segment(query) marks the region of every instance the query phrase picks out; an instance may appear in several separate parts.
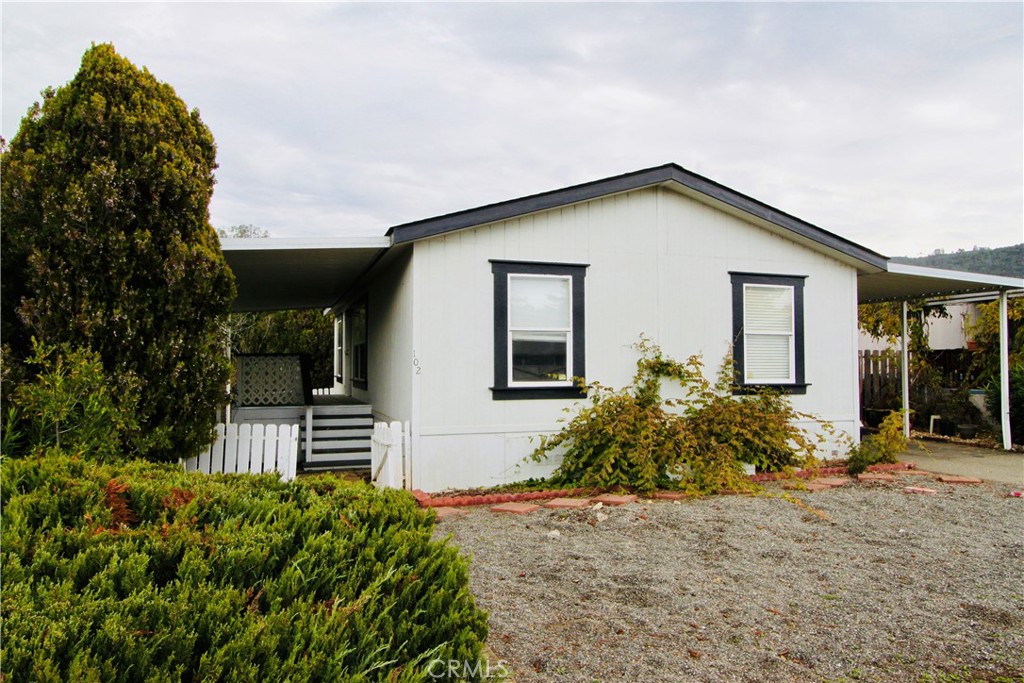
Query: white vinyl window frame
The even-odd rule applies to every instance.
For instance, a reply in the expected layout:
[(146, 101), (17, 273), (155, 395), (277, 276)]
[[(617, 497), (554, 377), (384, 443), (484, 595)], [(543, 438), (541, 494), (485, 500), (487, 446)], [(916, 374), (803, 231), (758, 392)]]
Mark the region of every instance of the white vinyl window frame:
[[(749, 384), (777, 384), (784, 385), (796, 383), (796, 307), (795, 286), (785, 285), (743, 283), (743, 338), (745, 363), (743, 370), (743, 382)], [(750, 308), (751, 297), (749, 293), (756, 290), (783, 292), (788, 301), (789, 314), (785, 329), (781, 330), (776, 327), (759, 327), (751, 321)], [(749, 341), (753, 338), (785, 340), (786, 346), (788, 375), (780, 376), (762, 376), (752, 377), (753, 364)]]
[(335, 384), (343, 384), (346, 374), (344, 367), (345, 359), (345, 350), (344, 346), (346, 337), (344, 326), (345, 314), (335, 316), (334, 321), (334, 380)]
[[(507, 333), (506, 337), (507, 359), (507, 387), (514, 388), (573, 387), (573, 316), (572, 277), (567, 275), (524, 273), (507, 273)], [(569, 295), (568, 304), (567, 326), (559, 327), (543, 327), (513, 326), (512, 283), (516, 280), (550, 280), (565, 281)], [(556, 333), (565, 334), (566, 380), (532, 381), (514, 380), (513, 353), (513, 338), (516, 332)]]

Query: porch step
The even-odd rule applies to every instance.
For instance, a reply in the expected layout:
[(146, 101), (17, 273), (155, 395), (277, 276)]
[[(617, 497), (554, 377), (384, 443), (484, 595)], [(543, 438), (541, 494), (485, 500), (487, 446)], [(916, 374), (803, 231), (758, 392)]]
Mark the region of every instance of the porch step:
[(303, 470), (328, 469), (353, 469), (370, 467), (370, 442), (373, 431), (372, 406), (364, 405), (314, 405), (312, 409), (312, 447), (310, 453), (306, 453), (306, 420), (304, 414), (300, 422), (300, 450), (304, 457)]

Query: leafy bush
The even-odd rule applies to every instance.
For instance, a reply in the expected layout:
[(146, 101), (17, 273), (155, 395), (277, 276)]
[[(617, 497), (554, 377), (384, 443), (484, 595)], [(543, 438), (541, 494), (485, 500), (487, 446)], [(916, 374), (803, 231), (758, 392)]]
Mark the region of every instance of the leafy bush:
[(869, 466), (880, 463), (896, 463), (898, 455), (907, 449), (908, 442), (904, 432), (904, 410), (893, 410), (883, 419), (878, 433), (867, 437), (858, 445), (851, 448), (847, 461), (847, 469), (849, 474), (854, 475), (864, 472)]
[[(684, 364), (666, 357), (657, 346), (643, 338), (636, 346), (640, 354), (632, 384), (616, 391), (595, 382), (584, 386), (590, 391), (589, 406), (582, 407), (558, 434), (543, 437), (530, 457), (538, 462), (554, 454), (562, 452), (562, 461), (553, 478), (559, 484), (607, 487), (624, 486), (647, 492), (657, 487), (682, 488), (694, 493), (715, 492), (723, 488), (744, 489), (752, 486), (743, 474), (741, 462), (752, 463), (764, 470), (780, 470), (791, 466), (812, 464), (817, 441), (794, 423), (797, 419), (814, 419), (795, 411), (785, 395), (764, 389), (742, 397), (733, 397), (734, 368), (731, 358), (727, 357), (714, 384), (705, 378), (702, 358), (692, 355)], [(684, 399), (663, 399), (660, 392), (663, 380), (677, 381), (687, 394)]]
[[(789, 468), (811, 466), (815, 463), (814, 455), (822, 441), (834, 432), (832, 426), (810, 415), (796, 411), (786, 395), (769, 387), (758, 388), (743, 396), (733, 396), (735, 369), (731, 356), (726, 356), (714, 383), (708, 381), (702, 372), (696, 373), (685, 411), (688, 431), (693, 435), (698, 450), (718, 443), (741, 462), (755, 465), (759, 471), (776, 472)], [(799, 420), (815, 421), (822, 430), (820, 435), (814, 436), (796, 425)], [(700, 361), (690, 360), (700, 369)]]
[[(1009, 365), (1010, 424), (1013, 443), (1024, 444), (1024, 359)], [(994, 418), (997, 425), (1001, 425), (1001, 407), (1000, 388), (998, 382), (990, 382), (986, 388), (986, 405), (990, 413)]]
[(74, 349), (65, 344), (58, 347), (48, 346), (33, 340), (33, 354), (26, 362), (34, 378), (16, 387), (11, 398), (0, 451), (6, 458), (54, 452), (100, 460), (121, 457), (123, 440), (137, 427), (134, 421), (134, 407), (138, 394), (133, 391), (116, 402), (112, 396), (98, 354), (84, 349)]
[(486, 617), (469, 594), (466, 562), (454, 547), (431, 539), (433, 513), (418, 510), (408, 494), (318, 477), (285, 484), (272, 477), (185, 474), (179, 467), (138, 462), (111, 466), (64, 458), (4, 460), (2, 502), (3, 639), (0, 665), (9, 680), (62, 681), (337, 681), (426, 681), (432, 659), (477, 661), (487, 632)]
[(632, 384), (617, 391), (596, 382), (585, 385), (590, 395), (590, 405), (582, 407), (559, 433), (541, 436), (539, 445), (530, 457), (537, 462), (564, 448), (562, 461), (553, 478), (555, 483), (603, 487), (626, 486), (648, 491), (666, 483), (669, 473), (676, 472), (693, 445), (681, 419), (666, 409), (676, 405), (676, 401), (661, 399), (662, 379), (674, 379), (685, 386), (693, 381), (694, 368), (664, 357), (658, 348), (644, 340), (637, 346), (641, 353)]

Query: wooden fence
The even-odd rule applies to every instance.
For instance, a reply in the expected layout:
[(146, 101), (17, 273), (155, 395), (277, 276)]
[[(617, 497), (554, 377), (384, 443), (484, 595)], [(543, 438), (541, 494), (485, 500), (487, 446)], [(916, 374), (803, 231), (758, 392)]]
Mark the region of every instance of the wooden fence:
[(901, 393), (901, 361), (899, 355), (886, 351), (860, 351), (859, 356), (859, 368), (861, 409), (865, 410), (891, 407), (892, 401), (899, 400)]
[(186, 471), (200, 471), (206, 473), (252, 473), (257, 474), (273, 472), (279, 473), (283, 481), (290, 481), (296, 476), (300, 428), (298, 424), (217, 424), (215, 441), (205, 451), (184, 461)]
[(371, 481), (379, 488), (411, 488), (410, 461), (408, 455), (410, 440), (408, 425), (397, 421), (389, 423), (379, 422), (374, 424), (373, 436), (371, 438)]

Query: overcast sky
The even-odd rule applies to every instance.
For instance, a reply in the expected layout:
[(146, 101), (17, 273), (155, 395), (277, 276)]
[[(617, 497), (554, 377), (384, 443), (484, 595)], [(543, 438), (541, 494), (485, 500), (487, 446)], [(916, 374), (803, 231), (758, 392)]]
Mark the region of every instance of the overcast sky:
[(248, 222), (270, 230), (274, 237), (316, 237), (343, 233), (380, 234), (391, 225), (673, 162), (887, 255), (917, 255), (940, 249), (1002, 246), (1024, 241), (1024, 4), (384, 4), (2, 3), (2, 135), (9, 140), (41, 88), (69, 82), (91, 42), (112, 42), (120, 53), (175, 87), (189, 107), (198, 108), (217, 140), (220, 169), (210, 217), (217, 228)]

